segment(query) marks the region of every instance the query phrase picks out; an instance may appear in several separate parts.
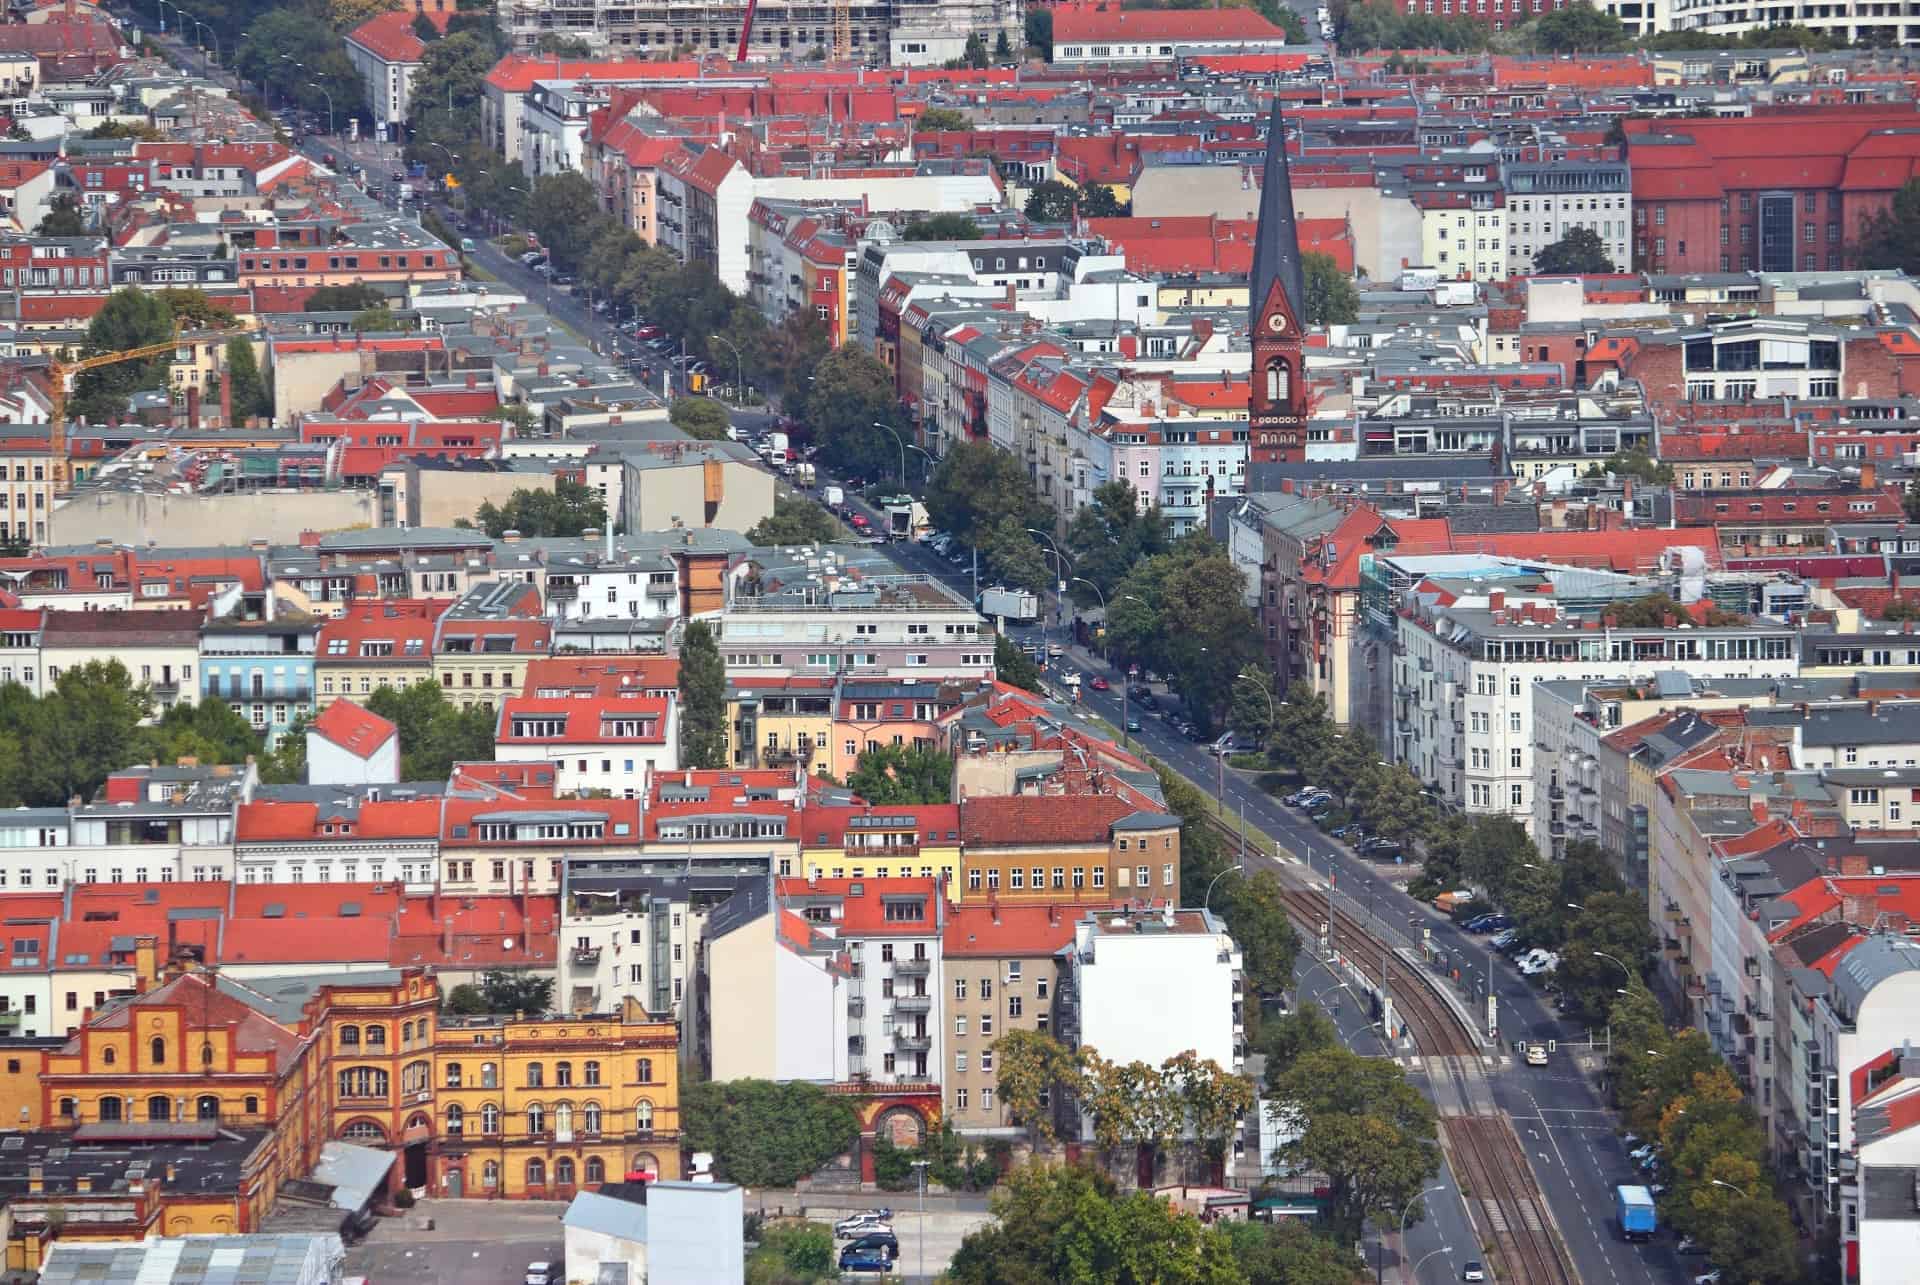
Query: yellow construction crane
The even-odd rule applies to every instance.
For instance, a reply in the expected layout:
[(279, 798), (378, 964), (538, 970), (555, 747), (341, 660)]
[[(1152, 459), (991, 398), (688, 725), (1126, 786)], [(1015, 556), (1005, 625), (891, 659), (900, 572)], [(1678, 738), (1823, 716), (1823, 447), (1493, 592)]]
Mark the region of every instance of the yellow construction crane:
[[(68, 379), (91, 369), (173, 353), (179, 348), (184, 334), (183, 328), (176, 322), (174, 334), (168, 341), (65, 361), (56, 355), (50, 362), (50, 432), (51, 478), (58, 485), (66, 485), (68, 478), (66, 404)], [(251, 328), (242, 325), (236, 333), (244, 333)]]

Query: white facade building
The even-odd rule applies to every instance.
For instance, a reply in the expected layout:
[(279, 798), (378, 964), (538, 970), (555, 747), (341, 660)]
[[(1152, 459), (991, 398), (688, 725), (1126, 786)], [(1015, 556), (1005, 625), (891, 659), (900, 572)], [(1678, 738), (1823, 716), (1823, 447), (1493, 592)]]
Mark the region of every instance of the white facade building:
[(1243, 1065), (1242, 954), (1222, 923), (1208, 911), (1167, 909), (1092, 913), (1076, 924), (1074, 946), (1061, 994), (1060, 1037), (1074, 1046), (1092, 1046), (1111, 1063), (1143, 1062), (1154, 1067), (1188, 1049), (1232, 1072)]

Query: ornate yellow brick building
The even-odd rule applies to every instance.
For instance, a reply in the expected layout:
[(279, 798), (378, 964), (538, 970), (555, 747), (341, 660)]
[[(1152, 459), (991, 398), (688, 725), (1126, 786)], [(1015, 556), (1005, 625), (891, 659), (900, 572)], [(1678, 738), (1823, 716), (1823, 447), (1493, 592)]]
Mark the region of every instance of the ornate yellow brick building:
[(311, 1174), (324, 1141), (339, 1139), (398, 1153), (403, 1184), (444, 1196), (560, 1198), (640, 1170), (664, 1178), (680, 1177), (678, 1025), (650, 1019), (636, 1004), (617, 1014), (553, 1017), (500, 1016), (441, 1019), (439, 983), (421, 968), (241, 982), (196, 969), (153, 980), (153, 942), (141, 938), (137, 946), (143, 989), (92, 1014), (64, 1046), (45, 1051), (38, 1072), (0, 1078), (5, 1116), (75, 1131), (196, 1124), (269, 1131), (251, 1198), (261, 1207), (238, 1219), (248, 1231), (283, 1182)]

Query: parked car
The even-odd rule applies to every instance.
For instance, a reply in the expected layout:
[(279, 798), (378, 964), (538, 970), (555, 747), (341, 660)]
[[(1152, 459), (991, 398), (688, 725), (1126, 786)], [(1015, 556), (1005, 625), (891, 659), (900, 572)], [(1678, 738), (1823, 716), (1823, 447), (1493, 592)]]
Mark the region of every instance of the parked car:
[(893, 1271), (893, 1258), (880, 1249), (856, 1250), (850, 1245), (840, 1255), (838, 1266), (841, 1273), (866, 1273), (887, 1274)]
[(1511, 916), (1499, 913), (1488, 913), (1474, 917), (1465, 926), (1468, 932), (1478, 934), (1498, 932), (1512, 926)]
[(1551, 972), (1557, 969), (1560, 958), (1556, 952), (1538, 950), (1521, 963), (1520, 970), (1525, 976), (1536, 976)]
[(1651, 1157), (1656, 1156), (1658, 1150), (1657, 1146), (1651, 1143), (1646, 1143), (1635, 1148), (1628, 1153), (1631, 1160), (1637, 1165), (1641, 1164)]
[(1504, 951), (1507, 947), (1517, 942), (1519, 935), (1517, 929), (1507, 928), (1494, 935), (1491, 939), (1489, 944), (1495, 949)]
[(1701, 1255), (1707, 1252), (1706, 1247), (1692, 1235), (1683, 1235), (1677, 1242), (1675, 1248), (1677, 1253), (1684, 1256), (1692, 1256)]
[(1379, 861), (1392, 860), (1403, 856), (1403, 850), (1400, 844), (1396, 841), (1382, 837), (1376, 837), (1363, 841), (1355, 847), (1356, 853), (1370, 860)]
[(889, 1207), (869, 1210), (863, 1210), (837, 1221), (834, 1226), (835, 1235), (843, 1239), (864, 1234), (868, 1231), (890, 1223), (893, 1213)]
[(1709, 1270), (1693, 1277), (1693, 1285), (1720, 1285), (1722, 1274), (1721, 1268), (1710, 1268)]
[(1463, 1267), (1461, 1279), (1464, 1282), (1487, 1282), (1487, 1274), (1483, 1264), (1478, 1261), (1468, 1261)]
[(1296, 808), (1304, 809), (1323, 801), (1330, 801), (1331, 795), (1325, 791), (1313, 787), (1290, 796), (1286, 800), (1287, 804)]
[(850, 1242), (842, 1252), (878, 1250), (891, 1257), (897, 1257), (899, 1253), (899, 1244), (892, 1229), (883, 1226), (876, 1230), (867, 1232)]
[(528, 1264), (524, 1278), (524, 1285), (553, 1285), (555, 1274), (554, 1264), (544, 1261), (537, 1261)]

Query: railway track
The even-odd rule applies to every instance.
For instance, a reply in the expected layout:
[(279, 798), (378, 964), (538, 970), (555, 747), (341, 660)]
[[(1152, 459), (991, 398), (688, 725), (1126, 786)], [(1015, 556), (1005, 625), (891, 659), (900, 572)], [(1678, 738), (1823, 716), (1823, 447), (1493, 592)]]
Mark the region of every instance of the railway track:
[(1441, 1140), (1474, 1222), (1496, 1261), (1492, 1275), (1496, 1280), (1524, 1285), (1579, 1285), (1579, 1279), (1551, 1225), (1525, 1155), (1507, 1119), (1498, 1116), (1468, 1115), (1443, 1118)]
[[(1332, 925), (1333, 943), (1373, 984), (1384, 985), (1422, 1056), (1460, 1056), (1480, 1053), (1477, 1033), (1467, 1028), (1454, 1009), (1435, 992), (1433, 980), (1394, 954), (1392, 947), (1370, 932), (1365, 922), (1338, 906), (1336, 900)], [(1327, 920), (1328, 900), (1324, 893), (1283, 885), (1282, 902), (1310, 939), (1317, 939), (1319, 926)], [(1211, 823), (1224, 840), (1239, 841), (1238, 833), (1215, 817)]]

